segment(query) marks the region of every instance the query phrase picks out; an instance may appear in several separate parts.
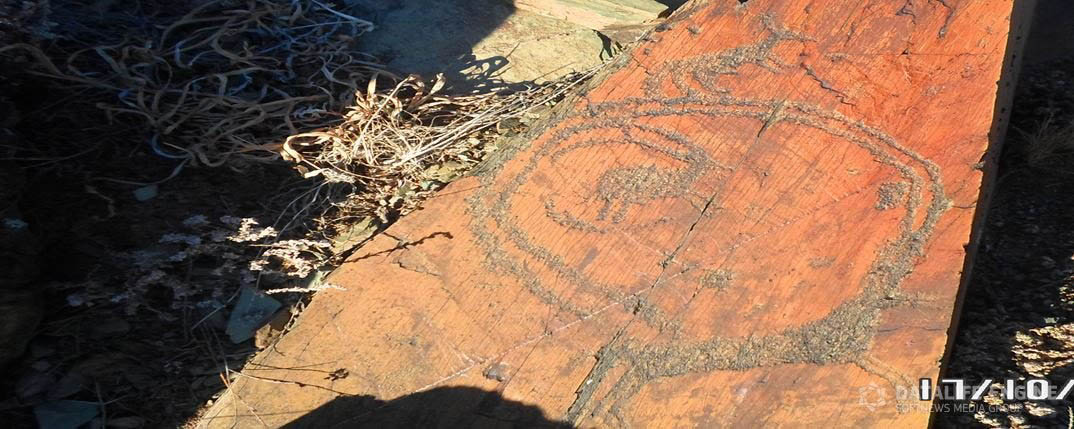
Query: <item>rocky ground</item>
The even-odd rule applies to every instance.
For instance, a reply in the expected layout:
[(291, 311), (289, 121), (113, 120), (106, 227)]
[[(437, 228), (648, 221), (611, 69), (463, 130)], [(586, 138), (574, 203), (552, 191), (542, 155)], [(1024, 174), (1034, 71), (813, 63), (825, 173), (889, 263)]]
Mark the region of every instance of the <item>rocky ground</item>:
[[(1071, 39), (1069, 20), (1073, 15), (1058, 8), (1058, 2), (1043, 2), (1041, 13), (1030, 40), (1028, 65), (1023, 69), (997, 183), (965, 301), (960, 328), (946, 377), (963, 379), (976, 386), (991, 378), (996, 388), (1012, 378), (1018, 385), (1035, 378), (1044, 379), (1061, 390), (1074, 376), (1074, 209), (1074, 51), (1061, 51)], [(936, 415), (939, 427), (1071, 427), (1074, 423), (1074, 391), (1063, 400), (1006, 400), (997, 388), (977, 401), (962, 401), (963, 409)]]
[[(175, 140), (149, 138), (161, 127), (140, 125), (138, 114), (108, 113), (100, 106), (119, 100), (146, 98), (129, 89), (113, 94), (72, 75), (76, 69), (95, 79), (112, 75), (118, 64), (133, 63), (132, 71), (155, 70), (139, 89), (215, 73), (237, 65), (212, 54), (190, 54), (182, 68), (167, 65), (180, 56), (152, 57), (154, 49), (192, 36), (201, 25), (215, 25), (216, 15), (178, 25), (186, 14), (208, 7), (220, 15), (261, 19), (280, 28), (245, 27), (213, 42), (247, 53), (246, 45), (258, 46), (259, 58), (282, 68), (303, 70), (302, 60), (271, 61), (281, 44), (304, 40), (340, 25), (368, 20), (377, 30), (333, 33), (314, 46), (345, 46), (347, 53), (387, 73), (423, 75), (434, 89), (438, 72), (447, 76), (445, 94), (486, 93), (510, 87), (519, 100), (532, 95), (534, 103), (553, 103), (555, 89), (540, 94), (526, 92), (534, 81), (549, 82), (602, 63), (615, 48), (593, 30), (515, 9), (509, 2), (359, 0), (309, 3), (274, 0), (243, 2), (201, 0), (124, 2), (64, 0), (0, 0), (0, 371), (0, 419), (5, 427), (76, 427), (181, 427), (224, 390), (234, 373), (271, 336), (278, 335), (308, 295), (302, 290), (316, 282), (323, 261), (307, 266), (305, 280), (274, 279), (256, 272), (260, 254), (293, 250), (266, 246), (267, 241), (306, 241), (350, 249), (379, 227), (345, 212), (332, 226), (353, 225), (346, 234), (329, 237), (310, 202), (338, 198), (346, 183), (323, 192), (315, 177), (285, 161), (250, 162), (234, 158), (214, 169), (176, 154)], [(438, 164), (424, 170), (432, 179), (412, 185), (400, 180), (385, 187), (398, 196), (384, 204), (380, 222), (392, 222), (413, 197), (458, 176), (481, 158), (483, 142), (521, 129), (540, 114), (533, 112), (461, 135), (467, 149), (452, 144), (435, 154)], [(244, 289), (253, 284), (263, 290), (276, 289), (281, 312), (252, 339), (230, 337)], [(280, 89), (279, 74), (239, 71), (231, 81), (229, 99), (255, 100)], [(287, 118), (288, 125), (319, 116), (336, 117), (346, 113), (324, 107), (295, 109)], [(92, 52), (111, 59), (116, 67), (82, 59), (73, 63), (68, 52)], [(257, 131), (243, 137), (251, 142), (278, 143), (280, 136)], [(323, 89), (338, 83), (316, 72), (308, 82)], [(316, 241), (283, 234), (290, 231), (326, 232)], [(176, 130), (210, 128), (213, 122), (192, 120)], [(131, 42), (133, 47), (98, 52), (85, 46), (111, 46)], [(391, 90), (389, 78), (380, 78), (379, 95)], [(227, 119), (252, 111), (240, 108), (221, 114)], [(293, 24), (299, 13), (321, 22)], [(354, 185), (349, 196), (377, 191)], [(167, 27), (183, 35), (169, 39), (160, 34)], [(121, 78), (116, 85), (126, 88), (140, 81)], [(63, 72), (43, 66), (49, 57)], [(424, 125), (447, 123), (451, 114)], [(359, 79), (355, 70), (334, 72)], [(137, 110), (135, 102), (123, 106), (127, 113)], [(264, 122), (282, 128), (281, 118)], [(161, 71), (189, 69), (174, 76)], [(158, 99), (147, 104), (156, 112)]]

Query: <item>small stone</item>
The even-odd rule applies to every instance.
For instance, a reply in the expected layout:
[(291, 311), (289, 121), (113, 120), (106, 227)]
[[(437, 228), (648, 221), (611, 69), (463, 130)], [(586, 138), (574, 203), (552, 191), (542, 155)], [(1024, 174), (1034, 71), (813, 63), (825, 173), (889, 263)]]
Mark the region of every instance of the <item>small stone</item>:
[(150, 185), (146, 186), (135, 189), (132, 193), (136, 200), (142, 202), (150, 200), (156, 197), (158, 193), (158, 187), (155, 183)]
[(483, 371), (483, 376), (491, 380), (495, 380), (501, 382), (505, 381), (508, 377), (507, 372), (508, 368), (505, 364), (501, 363), (497, 363), (490, 366)]
[(39, 427), (46, 428), (73, 428), (80, 427), (94, 419), (99, 412), (100, 404), (94, 402), (65, 400), (58, 400), (41, 403), (35, 406), (33, 411)]
[(496, 125), (496, 129), (499, 134), (508, 135), (512, 135), (517, 134), (518, 129), (521, 128), (522, 124), (521, 120), (518, 118), (509, 117), (502, 120)]

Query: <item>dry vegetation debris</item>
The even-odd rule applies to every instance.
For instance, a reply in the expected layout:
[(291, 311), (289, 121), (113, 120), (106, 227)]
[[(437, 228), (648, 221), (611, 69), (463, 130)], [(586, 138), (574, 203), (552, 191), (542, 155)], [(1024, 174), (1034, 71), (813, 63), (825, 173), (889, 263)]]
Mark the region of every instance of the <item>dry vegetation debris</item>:
[[(72, 279), (50, 280), (40, 286), (55, 304), (37, 331), (21, 361), (14, 364), (13, 398), (0, 405), (0, 412), (26, 417), (25, 408), (58, 399), (98, 400), (112, 425), (129, 417), (157, 427), (178, 424), (233, 377), (252, 346), (228, 344), (220, 338), (226, 315), (242, 289), (257, 288), (300, 306), (303, 292), (334, 287), (316, 281), (346, 254), (497, 149), (504, 139), (534, 121), (595, 71), (540, 85), (482, 85), (483, 93), (451, 93), (442, 77), (399, 76), (382, 69), (375, 58), (356, 49), (356, 41), (375, 27), (367, 20), (347, 13), (344, 3), (321, 0), (264, 0), (116, 1), (0, 0), (0, 184), (13, 180), (21, 185), (3, 189), (17, 199), (32, 185), (21, 177), (50, 177), (57, 183), (39, 187), (51, 193), (35, 192), (29, 213), (0, 204), (0, 232), (15, 228), (36, 232), (44, 247), (71, 247), (73, 254), (92, 255), (93, 261), (58, 268), (78, 272)], [(288, 179), (257, 181), (287, 169)], [(109, 323), (124, 328), (99, 333)]]
[[(279, 217), (278, 236), (290, 233), (289, 256), (318, 254), (312, 264), (327, 262), (325, 240), (341, 233), (341, 225), (372, 216), (383, 226), (416, 207), (421, 198), (459, 176), (485, 156), (498, 134), (490, 131), (505, 121), (516, 121), (557, 100), (589, 74), (576, 75), (544, 85), (482, 94), (445, 95), (442, 75), (429, 84), (419, 76), (401, 78), (381, 69), (374, 58), (353, 49), (355, 40), (374, 28), (373, 24), (320, 1), (252, 0), (216, 0), (205, 2), (169, 22), (153, 23), (150, 37), (112, 36), (110, 40), (85, 40), (50, 45), (49, 53), (32, 43), (14, 43), (0, 48), (0, 54), (71, 93), (78, 93), (107, 115), (111, 127), (124, 128), (144, 141), (144, 148), (160, 158), (176, 161), (176, 167), (161, 180), (147, 182), (102, 177), (98, 180), (135, 185), (152, 185), (176, 178), (184, 167), (225, 167), (241, 170), (283, 160), (293, 162), (309, 181)], [(313, 271), (307, 264), (291, 264), (302, 275)], [(315, 220), (319, 226), (309, 229), (308, 221)], [(276, 255), (286, 253), (273, 243)]]

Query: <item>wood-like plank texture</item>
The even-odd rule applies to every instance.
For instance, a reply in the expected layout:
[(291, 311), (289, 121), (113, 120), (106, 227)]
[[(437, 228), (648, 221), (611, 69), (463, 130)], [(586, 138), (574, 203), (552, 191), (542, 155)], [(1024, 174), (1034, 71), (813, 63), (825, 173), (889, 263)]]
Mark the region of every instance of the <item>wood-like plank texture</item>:
[[(351, 427), (403, 418), (444, 425), (532, 425), (537, 417), (583, 426), (916, 426), (928, 422), (928, 404), (893, 394), (935, 376), (944, 350), (982, 175), (980, 161), (988, 145), (1013, 5), (1009, 0), (883, 1), (749, 0), (689, 4), (585, 95), (570, 104), (536, 136), (473, 177), (457, 182), (360, 251), (329, 280), (348, 289), (317, 294), (292, 332), (260, 354), (200, 423), (212, 427), (308, 426)], [(456, 397), (443, 406), (414, 400), (385, 405), (369, 399), (339, 398), (340, 394), (414, 398), (462, 385), (497, 393)]]

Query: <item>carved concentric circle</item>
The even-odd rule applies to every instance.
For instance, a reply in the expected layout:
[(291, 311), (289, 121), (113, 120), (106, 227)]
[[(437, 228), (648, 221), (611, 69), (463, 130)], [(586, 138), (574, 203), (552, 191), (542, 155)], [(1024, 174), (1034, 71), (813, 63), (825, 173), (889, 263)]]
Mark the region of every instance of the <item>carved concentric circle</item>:
[[(564, 322), (586, 318), (620, 304), (651, 332), (669, 332), (677, 341), (666, 344), (626, 335), (609, 342), (588, 380), (567, 417), (589, 408), (590, 397), (610, 369), (625, 362), (631, 366), (603, 401), (620, 402), (653, 378), (719, 370), (736, 370), (790, 363), (854, 362), (868, 349), (880, 311), (897, 291), (949, 203), (936, 165), (876, 128), (814, 104), (729, 93), (711, 80), (749, 66), (771, 71), (780, 65), (771, 55), (772, 48), (786, 40), (799, 40), (786, 30), (770, 28), (772, 36), (757, 44), (664, 64), (645, 85), (647, 97), (594, 104), (566, 119), (516, 162), (485, 177), (488, 185), (472, 199), (473, 231), (492, 268), (521, 282), (535, 296), (555, 309)], [(844, 246), (830, 235), (844, 223), (858, 227), (882, 225), (873, 230), (853, 231), (856, 240), (871, 240), (875, 254), (841, 254), (833, 251)], [(798, 269), (831, 270), (831, 284), (786, 284)], [(842, 150), (865, 152), (868, 164), (813, 166)], [(797, 312), (785, 320), (752, 318), (751, 310), (766, 314)], [(792, 231), (794, 239), (814, 241), (785, 244), (779, 240), (780, 231)], [(825, 302), (833, 303), (816, 314), (801, 313)], [(874, 216), (883, 222), (854, 221), (859, 216)], [(691, 141), (690, 135), (709, 136), (710, 141)], [(830, 187), (846, 190), (827, 196)], [(678, 70), (699, 70), (689, 76)]]

